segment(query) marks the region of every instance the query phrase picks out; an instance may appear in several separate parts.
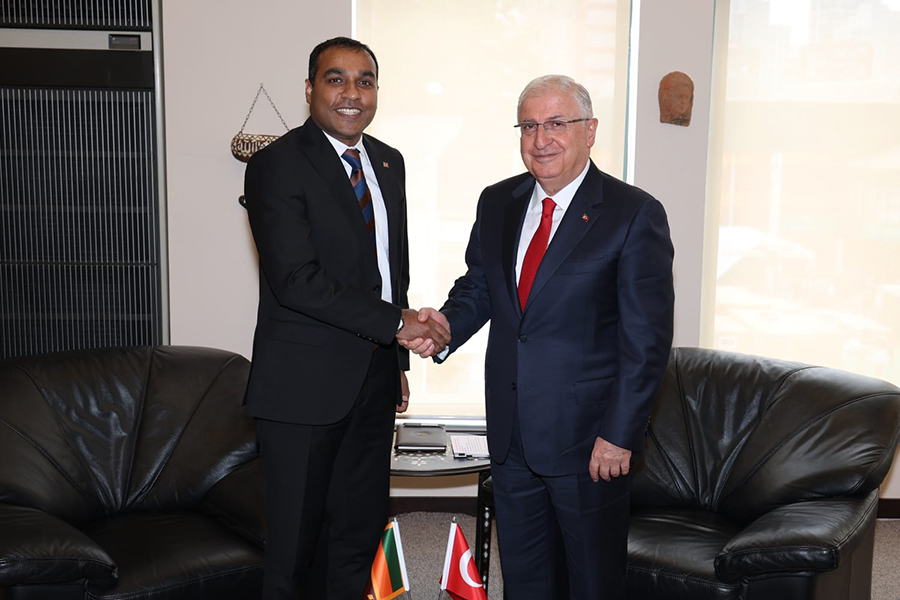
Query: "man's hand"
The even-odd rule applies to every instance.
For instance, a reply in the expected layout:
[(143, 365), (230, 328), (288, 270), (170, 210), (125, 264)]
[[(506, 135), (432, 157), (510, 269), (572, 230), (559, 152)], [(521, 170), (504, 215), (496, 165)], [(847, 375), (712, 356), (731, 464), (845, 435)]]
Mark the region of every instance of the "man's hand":
[(396, 413), (404, 413), (408, 408), (409, 403), (410, 391), (407, 377), (405, 371), (400, 371), (401, 395), (401, 404), (396, 406)]
[(405, 348), (418, 348), (423, 346), (427, 348), (430, 341), (433, 354), (441, 352), (451, 339), (446, 319), (439, 312), (432, 309), (428, 310), (440, 315), (440, 319), (423, 317), (413, 309), (403, 309), (402, 314), (404, 325), (396, 337)]
[(601, 478), (605, 481), (609, 481), (615, 477), (628, 475), (630, 467), (631, 451), (612, 444), (597, 436), (589, 465), (589, 475), (595, 483)]
[[(406, 341), (400, 341), (401, 345), (423, 358), (428, 358), (440, 353), (444, 348), (438, 348), (433, 339), (418, 338)], [(426, 323), (431, 320), (436, 322), (450, 333), (450, 328), (449, 323), (445, 316), (441, 312), (429, 307), (424, 307), (418, 311), (417, 320), (421, 323)]]

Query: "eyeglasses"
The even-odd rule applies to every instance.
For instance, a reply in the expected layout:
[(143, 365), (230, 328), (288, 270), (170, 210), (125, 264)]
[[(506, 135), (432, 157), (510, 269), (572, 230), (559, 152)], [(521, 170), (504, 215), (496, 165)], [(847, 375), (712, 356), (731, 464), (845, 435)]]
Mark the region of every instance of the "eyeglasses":
[(591, 120), (586, 118), (571, 120), (552, 120), (541, 123), (531, 122), (519, 123), (513, 126), (518, 130), (520, 137), (527, 137), (535, 135), (539, 126), (543, 126), (545, 132), (549, 135), (561, 135), (567, 132), (569, 128), (569, 124)]

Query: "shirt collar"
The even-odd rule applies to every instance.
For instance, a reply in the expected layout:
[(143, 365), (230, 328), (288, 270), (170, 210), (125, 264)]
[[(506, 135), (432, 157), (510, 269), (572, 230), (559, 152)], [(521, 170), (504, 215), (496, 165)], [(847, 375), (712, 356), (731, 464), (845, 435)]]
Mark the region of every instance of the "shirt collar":
[(580, 174), (571, 182), (562, 189), (554, 196), (549, 196), (537, 181), (535, 185), (531, 200), (529, 204), (529, 210), (542, 210), (542, 202), (544, 198), (549, 197), (553, 200), (556, 206), (562, 208), (564, 213), (567, 209), (584, 179), (590, 167), (591, 161), (589, 160)]
[(357, 149), (362, 157), (367, 157), (362, 136), (361, 136), (359, 141), (353, 146), (349, 146), (338, 140), (323, 130), (323, 133), (334, 148), (340, 158), (348, 148), (353, 148)]

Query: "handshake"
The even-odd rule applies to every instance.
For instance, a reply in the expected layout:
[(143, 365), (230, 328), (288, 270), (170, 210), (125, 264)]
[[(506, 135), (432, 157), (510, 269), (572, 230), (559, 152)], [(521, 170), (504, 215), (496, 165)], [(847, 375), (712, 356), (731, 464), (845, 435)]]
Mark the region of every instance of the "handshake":
[(425, 307), (417, 311), (413, 309), (402, 309), (402, 316), (404, 324), (396, 336), (400, 345), (423, 358), (433, 357), (443, 351), (451, 339), (449, 323), (443, 314), (432, 308)]

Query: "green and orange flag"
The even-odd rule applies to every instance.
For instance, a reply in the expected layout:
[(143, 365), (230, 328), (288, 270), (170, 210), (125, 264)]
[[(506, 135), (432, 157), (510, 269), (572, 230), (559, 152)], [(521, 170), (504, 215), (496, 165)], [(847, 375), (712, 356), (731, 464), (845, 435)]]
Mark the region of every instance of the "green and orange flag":
[(369, 581), (362, 600), (389, 600), (408, 597), (409, 587), (404, 557), (400, 538), (399, 525), (396, 519), (392, 519), (386, 526), (372, 566)]

